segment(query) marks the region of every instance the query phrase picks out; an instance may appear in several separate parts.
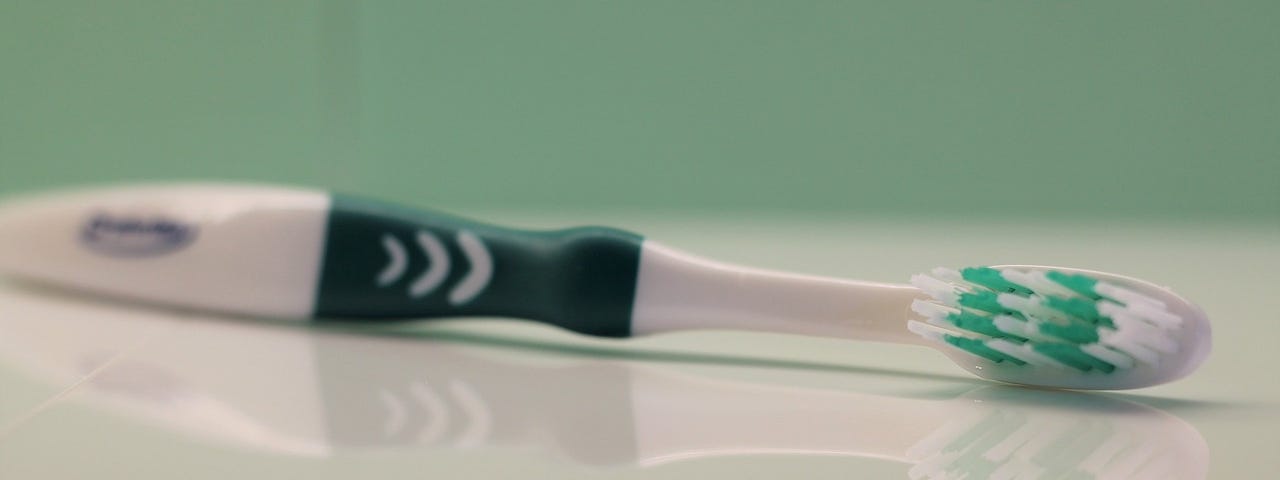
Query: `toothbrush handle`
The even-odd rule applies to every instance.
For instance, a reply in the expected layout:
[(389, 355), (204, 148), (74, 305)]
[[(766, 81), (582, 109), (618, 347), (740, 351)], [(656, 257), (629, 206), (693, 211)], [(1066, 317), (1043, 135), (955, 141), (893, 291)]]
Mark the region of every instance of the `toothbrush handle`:
[(623, 337), (693, 329), (737, 329), (913, 343), (921, 338), (907, 331), (903, 320), (919, 290), (909, 286), (877, 284), (754, 269), (702, 259), (620, 230), (598, 227), (536, 232), (499, 227), (440, 213), (416, 211), (309, 189), (240, 184), (163, 184), (128, 186), (29, 198), (0, 205), (0, 273), (127, 299), (181, 307), (281, 319), (339, 318), (374, 319), (474, 316), (507, 316), (538, 321), (593, 336)]
[(313, 316), (324, 318), (409, 318), (475, 316), (510, 316), (543, 322), (584, 334), (609, 337), (623, 337), (631, 335), (631, 312), (635, 297), (642, 238), (635, 234), (606, 227), (584, 227), (544, 232), (503, 228), (441, 213), (406, 209), (366, 200), (334, 195), (329, 212)]

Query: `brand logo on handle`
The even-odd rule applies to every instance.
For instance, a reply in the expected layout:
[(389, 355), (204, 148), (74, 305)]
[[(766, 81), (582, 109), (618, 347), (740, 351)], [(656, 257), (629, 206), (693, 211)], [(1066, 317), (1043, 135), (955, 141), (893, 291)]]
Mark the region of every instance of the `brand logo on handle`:
[(197, 231), (196, 226), (157, 216), (133, 216), (99, 213), (92, 216), (85, 224), (80, 233), (81, 243), (90, 250), (105, 255), (119, 257), (148, 257), (162, 255), (177, 251), (192, 243), (196, 236)]

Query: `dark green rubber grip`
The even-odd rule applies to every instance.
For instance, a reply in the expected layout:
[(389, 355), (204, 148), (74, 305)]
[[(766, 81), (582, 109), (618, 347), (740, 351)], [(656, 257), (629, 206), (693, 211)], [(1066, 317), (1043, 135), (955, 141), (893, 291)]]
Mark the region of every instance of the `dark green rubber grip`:
[(334, 195), (329, 214), (314, 316), (318, 318), (363, 319), (408, 319), (471, 316), (500, 316), (534, 320), (590, 335), (613, 337), (629, 336), (642, 236), (606, 227), (584, 227), (552, 231), (530, 231), (498, 227), (442, 213), (412, 210), (374, 201)]

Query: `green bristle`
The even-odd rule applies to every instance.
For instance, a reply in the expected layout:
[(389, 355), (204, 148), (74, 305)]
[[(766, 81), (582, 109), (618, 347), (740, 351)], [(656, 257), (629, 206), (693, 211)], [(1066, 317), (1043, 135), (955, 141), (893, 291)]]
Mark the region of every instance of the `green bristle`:
[(1094, 343), (1099, 340), (1099, 336), (1095, 326), (1074, 323), (1067, 325), (1046, 322), (1040, 324), (1038, 329), (1043, 334), (1055, 337), (1078, 344), (1085, 344)]
[(1079, 294), (1096, 300), (1102, 297), (1096, 293), (1095, 288), (1098, 282), (1096, 279), (1083, 275), (1078, 275), (1068, 274), (1057, 271), (1049, 271), (1044, 274), (1048, 279)]
[(949, 314), (946, 318), (949, 322), (959, 328), (993, 337), (1009, 339), (1020, 343), (1026, 341), (1025, 338), (1002, 331), (995, 325), (992, 317), (965, 312)]
[(1045, 304), (1049, 307), (1066, 314), (1074, 318), (1084, 320), (1096, 325), (1114, 326), (1109, 318), (1102, 316), (1098, 311), (1095, 302), (1090, 300), (1079, 298), (1064, 299), (1064, 298), (1050, 296), (1045, 298)]
[(996, 314), (1009, 313), (1008, 309), (1000, 305), (998, 301), (998, 294), (988, 291), (980, 291), (978, 292), (968, 292), (959, 294), (958, 299), (959, 305), (968, 308)]
[(999, 271), (995, 269), (987, 267), (971, 267), (960, 270), (961, 277), (968, 282), (983, 286), (992, 290), (999, 292), (1008, 292), (1028, 294), (1033, 293), (1024, 287), (1005, 280)]
[(989, 347), (982, 341), (969, 338), (943, 334), (943, 338), (949, 344), (973, 354), (998, 363), (1007, 361), (1016, 365), (1025, 365), (1024, 361), (1011, 357)]
[(1080, 350), (1078, 346), (1066, 344), (1052, 343), (1042, 343), (1031, 346), (1035, 351), (1081, 371), (1087, 371), (1097, 369), (1109, 374), (1115, 370), (1115, 366), (1090, 355)]

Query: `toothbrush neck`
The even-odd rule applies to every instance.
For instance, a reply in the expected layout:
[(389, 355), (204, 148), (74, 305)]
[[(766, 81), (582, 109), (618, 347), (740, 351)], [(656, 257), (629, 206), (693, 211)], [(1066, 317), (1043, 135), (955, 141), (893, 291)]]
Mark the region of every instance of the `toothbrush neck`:
[(907, 343), (919, 343), (916, 336), (906, 330), (905, 325), (911, 301), (923, 295), (916, 288), (903, 285), (878, 284), (802, 275), (743, 267), (704, 259), (646, 240), (642, 247), (635, 302), (632, 312), (632, 335), (640, 335), (680, 330), (713, 329), (749, 330), (801, 334), (814, 336)]

